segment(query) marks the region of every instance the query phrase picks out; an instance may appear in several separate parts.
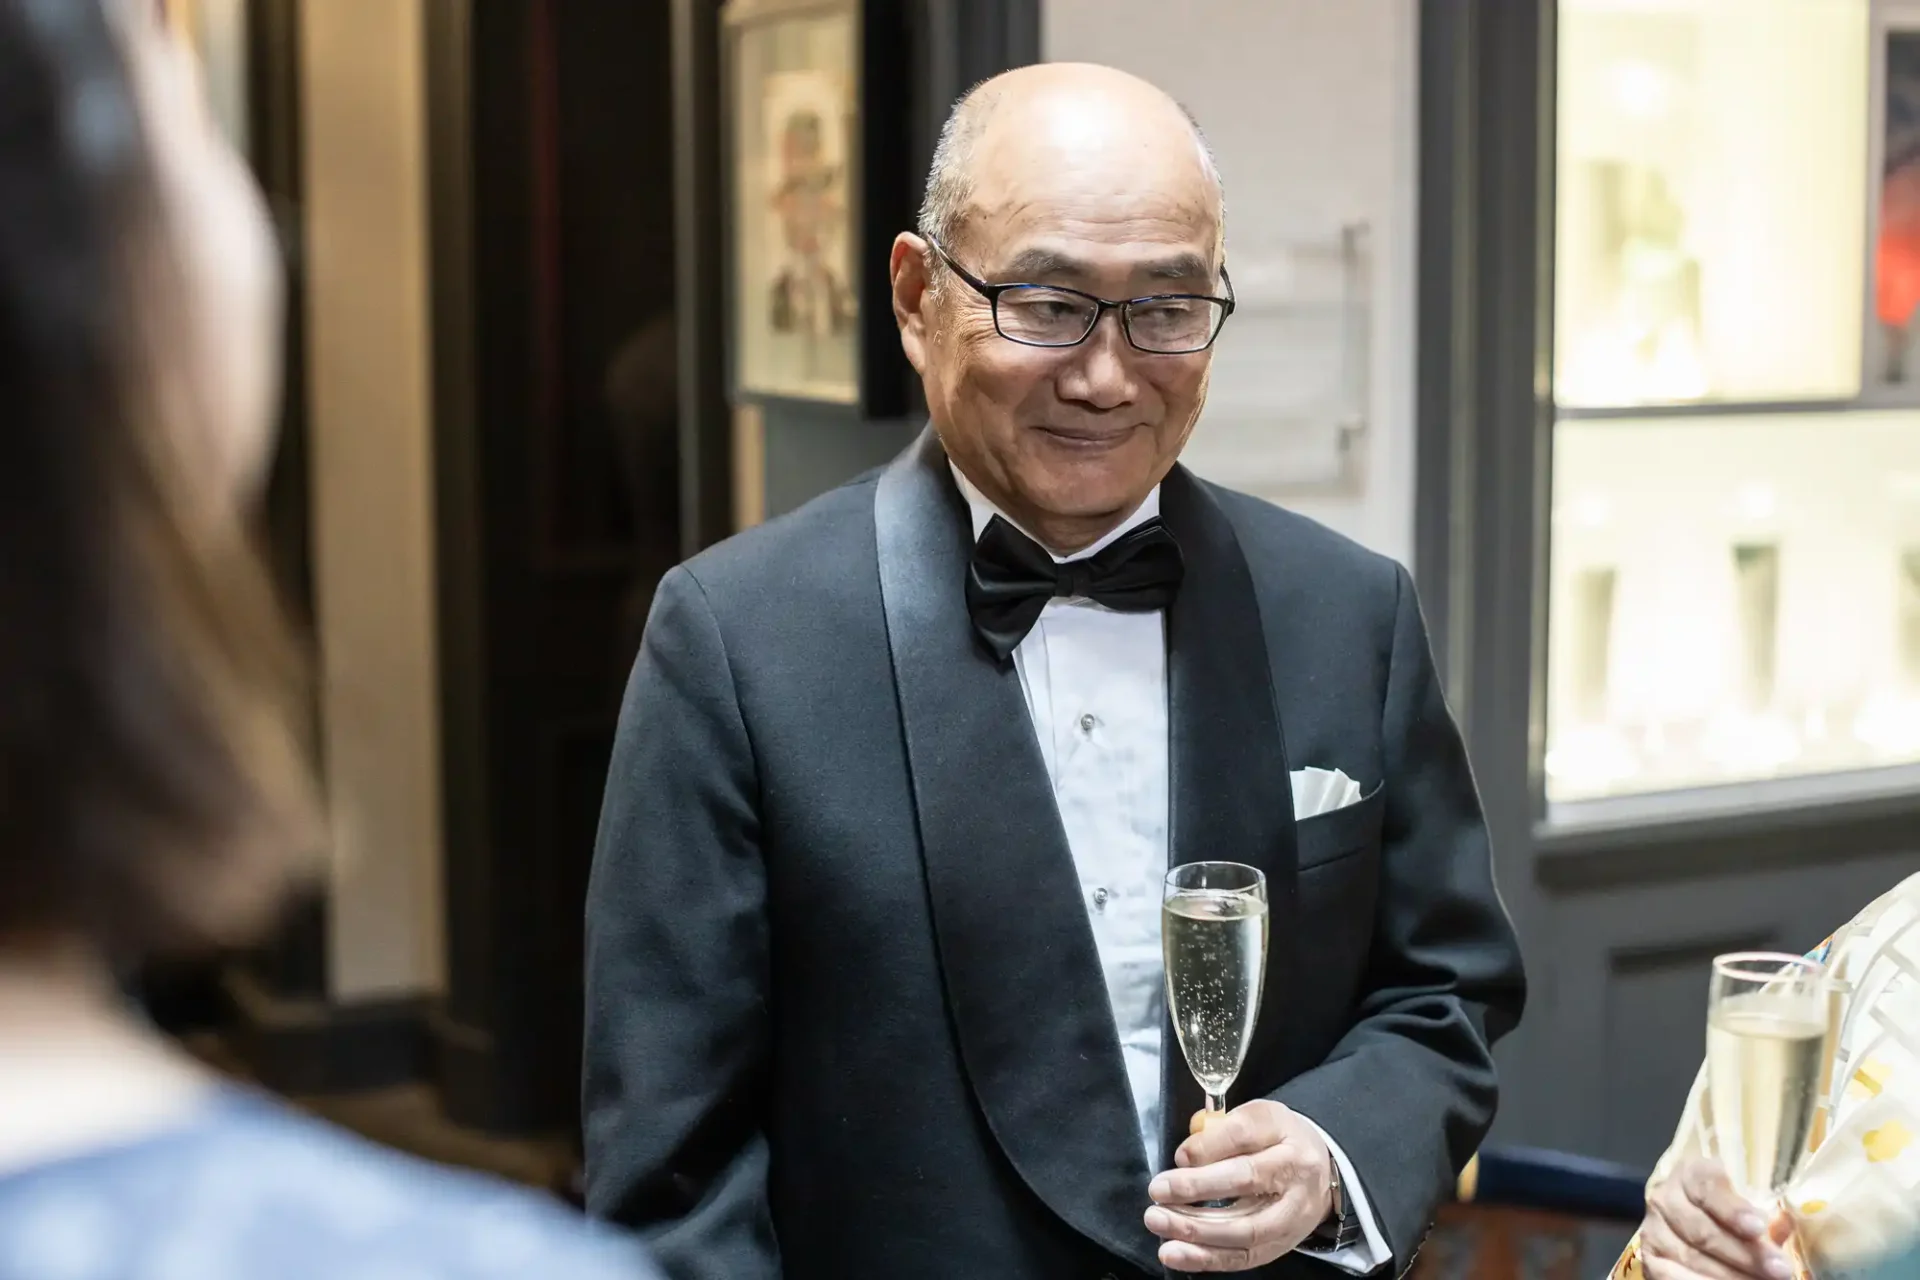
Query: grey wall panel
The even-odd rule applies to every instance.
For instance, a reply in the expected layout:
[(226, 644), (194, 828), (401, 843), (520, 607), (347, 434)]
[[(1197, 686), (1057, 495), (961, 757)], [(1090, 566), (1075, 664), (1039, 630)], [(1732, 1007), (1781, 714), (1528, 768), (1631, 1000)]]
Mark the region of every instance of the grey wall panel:
[(764, 405), (765, 515), (770, 518), (790, 510), (864, 472), (887, 463), (913, 439), (922, 425), (919, 421), (854, 419), (844, 408), (779, 401)]
[(1649, 1166), (1667, 1144), (1702, 1056), (1708, 975), (1713, 955), (1740, 949), (1808, 950), (1884, 891), (1920, 868), (1920, 835), (1915, 849), (1842, 862), (1663, 883), (1623, 885), (1553, 897), (1546, 907), (1555, 944), (1535, 970), (1550, 977), (1538, 985), (1530, 1017), (1549, 1053), (1519, 1085), (1546, 1100), (1524, 1140)]

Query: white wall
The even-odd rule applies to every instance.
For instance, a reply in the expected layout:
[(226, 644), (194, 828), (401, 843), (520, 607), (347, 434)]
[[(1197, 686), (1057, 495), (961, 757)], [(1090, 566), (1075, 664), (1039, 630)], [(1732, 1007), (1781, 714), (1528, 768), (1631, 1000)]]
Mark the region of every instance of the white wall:
[(435, 626), (422, 11), (419, 3), (390, 0), (304, 0), (300, 27), (305, 167), (313, 558), (321, 684), (322, 756), (337, 849), (329, 908), (329, 993), (336, 1001), (435, 990), (444, 982)]
[[(1276, 499), (1405, 562), (1412, 558), (1417, 204), (1417, 11), (1413, 0), (1058, 0), (1045, 0), (1042, 50), (1049, 60), (1095, 61), (1133, 72), (1165, 88), (1197, 116), (1217, 156), (1228, 189), (1229, 266), (1242, 305), (1221, 336), (1210, 403), (1186, 460), (1204, 475)], [(1369, 228), (1360, 296), (1366, 305), (1364, 432), (1356, 448), (1357, 478), (1340, 493), (1298, 482), (1334, 472), (1332, 423), (1343, 411), (1340, 228), (1362, 222)]]

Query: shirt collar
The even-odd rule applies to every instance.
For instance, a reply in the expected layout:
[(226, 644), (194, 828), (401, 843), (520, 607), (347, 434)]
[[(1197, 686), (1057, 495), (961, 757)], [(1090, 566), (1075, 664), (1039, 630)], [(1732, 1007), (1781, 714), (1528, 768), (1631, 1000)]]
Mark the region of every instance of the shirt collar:
[[(1156, 484), (1137, 509), (1106, 534), (1088, 547), (1066, 556), (1048, 552), (1058, 564), (1086, 558), (1096, 554), (1132, 530), (1160, 515), (1160, 487)], [(998, 515), (1041, 546), (1046, 545), (1000, 510), (949, 459), (949, 466), (958, 487), (969, 507), (973, 535), (977, 541), (993, 517)]]

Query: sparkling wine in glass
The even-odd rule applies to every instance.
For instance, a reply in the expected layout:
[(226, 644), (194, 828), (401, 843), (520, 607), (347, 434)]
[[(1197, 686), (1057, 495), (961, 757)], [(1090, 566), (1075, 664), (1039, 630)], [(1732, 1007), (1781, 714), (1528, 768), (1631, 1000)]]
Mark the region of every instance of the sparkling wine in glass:
[[(1175, 867), (1166, 876), (1163, 898), (1163, 948), (1165, 977), (1170, 1014), (1188, 1067), (1204, 1092), (1208, 1114), (1224, 1113), (1227, 1093), (1240, 1072), (1252, 1040), (1263, 992), (1268, 942), (1268, 902), (1265, 878), (1257, 868), (1226, 862), (1198, 862)], [(1192, 1210), (1213, 1213), (1248, 1212), (1259, 1206), (1228, 1200), (1192, 1206)]]
[(1828, 1051), (1830, 993), (1822, 964), (1804, 957), (1781, 954), (1750, 952), (1723, 955), (1714, 960), (1707, 1029), (1708, 1110), (1715, 1148), (1735, 1188), (1756, 1205), (1771, 1206), (1783, 1192), (1807, 1152)]

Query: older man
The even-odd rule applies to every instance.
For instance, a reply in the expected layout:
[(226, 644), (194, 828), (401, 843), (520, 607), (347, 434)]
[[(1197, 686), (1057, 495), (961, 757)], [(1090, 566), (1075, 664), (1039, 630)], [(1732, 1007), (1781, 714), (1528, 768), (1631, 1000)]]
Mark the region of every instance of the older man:
[[(1203, 407), (1212, 342), (1232, 311), (1219, 180), (1190, 119), (1152, 86), (1105, 68), (1047, 64), (992, 79), (957, 106), (938, 147), (919, 233), (897, 239), (890, 267), (902, 345), (925, 385), (931, 428), (895, 465), (698, 556), (662, 582), (629, 692), (608, 790), (590, 898), (586, 1128), (590, 1208), (645, 1231), (676, 1280), (1052, 1280), (1234, 1270), (1275, 1277), (1404, 1268), (1495, 1109), (1491, 1042), (1518, 1018), (1524, 988), (1515, 940), (1492, 883), (1484, 822), (1406, 572), (1302, 518), (1193, 478), (1176, 461)], [(1264, 870), (1272, 903), (1267, 993), (1229, 1118), (1188, 1137), (1199, 1095), (1168, 1029), (1159, 934), (1161, 889), (1169, 864), (1228, 859)], [(1255, 1211), (1213, 1221), (1170, 1209), (1228, 1196)]]

